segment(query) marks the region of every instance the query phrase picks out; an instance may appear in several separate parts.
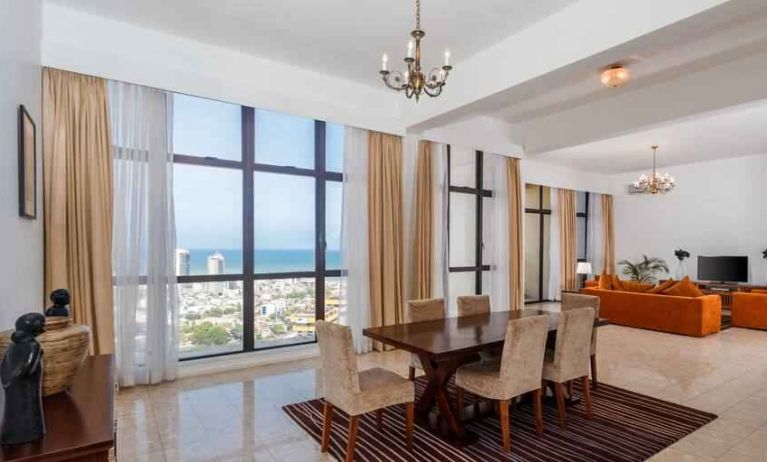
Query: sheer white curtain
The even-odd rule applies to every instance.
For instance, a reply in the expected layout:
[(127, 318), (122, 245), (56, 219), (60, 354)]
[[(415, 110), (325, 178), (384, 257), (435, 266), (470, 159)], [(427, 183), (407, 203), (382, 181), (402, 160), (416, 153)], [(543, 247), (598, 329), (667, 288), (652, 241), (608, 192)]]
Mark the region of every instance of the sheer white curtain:
[(510, 310), (509, 248), (508, 201), (508, 184), (506, 172), (506, 156), (484, 153), (483, 189), (490, 189), (494, 193), (491, 199), (483, 199), (483, 235), (483, 264), (490, 264), (491, 271), (484, 273), (483, 292), (489, 294), (491, 299), (491, 306), (494, 311)]
[(371, 350), (371, 341), (362, 335), (362, 330), (370, 325), (369, 265), (368, 258), (368, 207), (367, 203), (368, 163), (368, 131), (351, 127), (345, 127), (344, 153), (343, 164), (344, 173), (341, 242), (342, 263), (346, 271), (341, 290), (346, 303), (346, 317), (340, 320), (352, 329), (354, 346), (357, 353), (365, 353)]
[(546, 300), (559, 300), (561, 292), (560, 269), (560, 228), (559, 215), (558, 192), (557, 188), (549, 188), (551, 210), (548, 240), (549, 253), (548, 257), (548, 284), (545, 293)]
[(592, 265), (592, 272), (597, 275), (601, 274), (604, 268), (604, 247), (602, 201), (602, 194), (590, 193), (589, 196), (588, 230), (587, 243), (587, 259)]
[(118, 380), (120, 385), (152, 384), (175, 379), (178, 359), (178, 310), (175, 268), (175, 228), (172, 181), (173, 165), (169, 143), (170, 109), (166, 93), (145, 87), (116, 82), (109, 82), (109, 96), (113, 143), (114, 167), (114, 215), (112, 256), (115, 281), (115, 317), (116, 323)]
[(432, 143), (433, 173), (434, 222), (434, 244), (433, 249), (434, 253), (433, 298), (444, 298), (448, 296), (448, 236), (447, 232), (448, 224), (448, 170), (447, 145), (438, 143)]

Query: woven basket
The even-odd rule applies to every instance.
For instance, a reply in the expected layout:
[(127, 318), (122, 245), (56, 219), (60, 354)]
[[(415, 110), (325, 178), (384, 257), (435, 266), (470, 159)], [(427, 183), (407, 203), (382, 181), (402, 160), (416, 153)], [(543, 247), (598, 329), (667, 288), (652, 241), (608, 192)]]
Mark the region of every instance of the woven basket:
[[(46, 317), (46, 332), (38, 336), (37, 340), (41, 345), (44, 353), (43, 360), (43, 375), (42, 380), (43, 396), (48, 396), (59, 393), (67, 389), (80, 369), (88, 353), (90, 340), (90, 329), (86, 326), (73, 323), (69, 317)], [(4, 355), (5, 350), (10, 342), (11, 330), (0, 332), (0, 355)]]

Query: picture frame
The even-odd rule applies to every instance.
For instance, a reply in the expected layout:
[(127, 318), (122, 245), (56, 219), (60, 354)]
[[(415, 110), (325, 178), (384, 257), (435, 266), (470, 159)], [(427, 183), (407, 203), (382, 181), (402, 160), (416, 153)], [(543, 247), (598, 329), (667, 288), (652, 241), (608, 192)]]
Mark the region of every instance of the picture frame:
[(18, 136), (19, 202), (19, 215), (25, 218), (36, 219), (37, 215), (37, 180), (36, 149), (36, 124), (24, 106), (20, 104), (19, 109)]

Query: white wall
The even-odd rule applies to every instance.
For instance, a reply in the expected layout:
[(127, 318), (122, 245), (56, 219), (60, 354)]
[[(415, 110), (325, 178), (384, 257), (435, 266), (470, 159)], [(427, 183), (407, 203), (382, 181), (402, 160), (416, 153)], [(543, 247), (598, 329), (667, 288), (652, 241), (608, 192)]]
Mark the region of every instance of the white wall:
[[(17, 316), (26, 312), (39, 311), (43, 306), (43, 247), (41, 135), (41, 76), (40, 57), (41, 35), (41, 0), (0, 0), (0, 80), (2, 86), (0, 90), (0, 254), (4, 260), (0, 267), (0, 330), (11, 327)], [(37, 221), (19, 218), (18, 193), (18, 154), (17, 137), (19, 104), (24, 104), (37, 125), (38, 140), (37, 145), (38, 186)]]
[(614, 178), (608, 175), (541, 162), (534, 160), (534, 155), (522, 159), (520, 167), (524, 183), (534, 184), (552, 187), (607, 194), (613, 194), (617, 192)]
[[(767, 247), (767, 155), (760, 155), (678, 166), (667, 169), (677, 180), (677, 188), (669, 194), (656, 196), (623, 194), (615, 198), (615, 231), (617, 259), (632, 259), (645, 254), (666, 259), (673, 274), (676, 261), (673, 255), (674, 249), (682, 247), (693, 255), (686, 265), (692, 279), (697, 277), (697, 255), (748, 255), (750, 267), (749, 278), (751, 283), (767, 284), (767, 262), (762, 258), (761, 251)], [(643, 171), (615, 176), (616, 180), (625, 187)]]
[(45, 66), (240, 104), (392, 133), (404, 134), (405, 126), (398, 116), (400, 100), (388, 91), (240, 52), (89, 14), (46, 2), (43, 9), (43, 29), (42, 61)]

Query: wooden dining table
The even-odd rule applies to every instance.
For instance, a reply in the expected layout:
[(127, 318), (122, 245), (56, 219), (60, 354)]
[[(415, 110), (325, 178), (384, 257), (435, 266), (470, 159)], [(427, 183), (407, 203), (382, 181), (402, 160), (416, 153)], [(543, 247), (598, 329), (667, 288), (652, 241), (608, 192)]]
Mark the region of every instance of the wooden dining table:
[[(555, 343), (559, 312), (528, 308), (519, 310), (492, 312), (488, 314), (446, 318), (438, 320), (367, 328), (363, 330), (363, 335), (380, 342), (413, 353), (419, 357), (428, 380), (426, 388), (416, 403), (416, 414), (419, 421), (428, 425), (430, 413), (436, 403), (441, 417), (446, 424), (441, 436), (452, 444), (464, 446), (477, 441), (477, 436), (466, 430), (450, 404), (447, 387), (457, 368), (467, 363), (477, 361), (479, 352), (500, 349), (504, 343), (508, 321), (539, 315), (547, 315), (549, 319), (548, 344), (552, 349)], [(593, 326), (598, 327), (608, 323), (606, 319), (597, 318)]]

